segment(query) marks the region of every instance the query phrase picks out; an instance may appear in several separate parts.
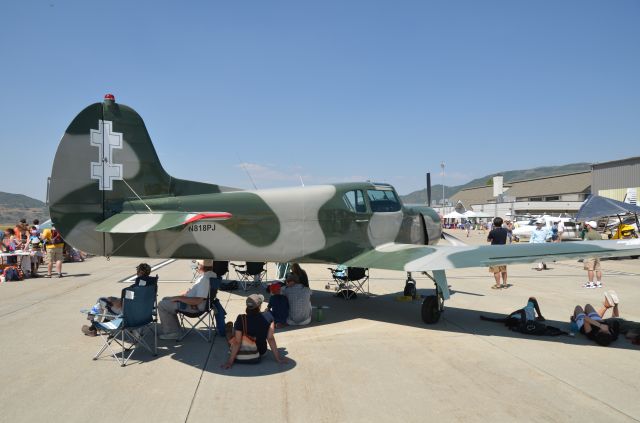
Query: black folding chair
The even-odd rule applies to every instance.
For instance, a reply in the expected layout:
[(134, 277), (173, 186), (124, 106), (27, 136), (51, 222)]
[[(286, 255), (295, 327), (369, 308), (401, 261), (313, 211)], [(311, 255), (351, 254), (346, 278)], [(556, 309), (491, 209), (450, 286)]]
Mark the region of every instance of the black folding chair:
[[(218, 290), (221, 282), (221, 277), (209, 278), (209, 290), (204, 309), (193, 308), (181, 302), (181, 308), (177, 310), (177, 315), (182, 327), (188, 326), (188, 330), (179, 337), (176, 341), (181, 341), (190, 333), (195, 330), (199, 324), (204, 323), (206, 330), (204, 334), (200, 331), (196, 331), (206, 342), (211, 342), (216, 335), (215, 312), (215, 303)], [(195, 319), (194, 323), (189, 319)]]
[(230, 263), (234, 268), (239, 282), (245, 292), (249, 287), (261, 287), (263, 282), (267, 277), (266, 263), (262, 262), (246, 262), (246, 265), (241, 265)]
[[(339, 266), (336, 268), (327, 268), (332, 272), (332, 277), (336, 286), (336, 295), (341, 296), (346, 299), (356, 299), (358, 292), (366, 296), (369, 296), (369, 275), (368, 268), (350, 267)], [(366, 284), (366, 291), (365, 288), (365, 282)]]

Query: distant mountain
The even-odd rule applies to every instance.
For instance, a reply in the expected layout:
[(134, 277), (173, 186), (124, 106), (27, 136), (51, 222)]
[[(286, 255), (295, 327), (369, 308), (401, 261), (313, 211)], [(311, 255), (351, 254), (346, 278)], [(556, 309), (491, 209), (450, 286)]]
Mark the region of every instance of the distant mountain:
[[(462, 189), (487, 185), (492, 178), (497, 175), (503, 175), (505, 183), (515, 181), (533, 179), (548, 176), (560, 175), (577, 172), (587, 171), (591, 169), (591, 163), (575, 163), (559, 166), (553, 166), (539, 167), (531, 169), (506, 171), (487, 175), (483, 177), (475, 179), (463, 185), (452, 186), (450, 187), (445, 185), (445, 197), (449, 198)], [(423, 204), (427, 202), (426, 187), (425, 189), (413, 192), (405, 196), (401, 196), (402, 200), (405, 204)], [(436, 205), (440, 203), (442, 198), (442, 185), (432, 185), (432, 204)]]
[(34, 219), (38, 219), (43, 222), (49, 219), (48, 210), (45, 203), (39, 200), (20, 194), (16, 194), (0, 192), (0, 225), (4, 226), (13, 225), (18, 222), (21, 218), (26, 218), (30, 224)]

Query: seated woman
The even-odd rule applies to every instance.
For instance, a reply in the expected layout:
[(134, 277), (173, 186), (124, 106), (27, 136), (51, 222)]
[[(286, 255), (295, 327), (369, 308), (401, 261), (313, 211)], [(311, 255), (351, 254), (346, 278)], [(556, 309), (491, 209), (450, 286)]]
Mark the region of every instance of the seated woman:
[(306, 271), (302, 269), (298, 263), (292, 263), (291, 268), (291, 273), (295, 274), (297, 275), (299, 279), (299, 283), (306, 287), (309, 287), (309, 282), (308, 277)]
[(617, 339), (619, 331), (619, 325), (614, 323), (606, 324), (602, 319), (599, 313), (595, 310), (591, 304), (586, 304), (584, 309), (579, 305), (575, 307), (573, 316), (570, 319), (575, 322), (579, 330), (590, 339), (603, 346), (606, 346)]
[(311, 291), (309, 287), (302, 284), (298, 275), (294, 273), (290, 273), (285, 280), (286, 287), (282, 289), (281, 293), (287, 298), (289, 306), (289, 314), (286, 323), (289, 325), (308, 325), (311, 321), (312, 307), (310, 299), (311, 297)]
[[(221, 367), (228, 369), (232, 367), (235, 362), (254, 363), (258, 362), (263, 355), (267, 353), (267, 343), (273, 354), (275, 359), (279, 363), (283, 363), (287, 360), (280, 356), (274, 334), (274, 324), (272, 315), (268, 312), (261, 312), (260, 308), (264, 300), (263, 296), (259, 294), (252, 294), (246, 298), (246, 314), (240, 314), (233, 325), (229, 321), (226, 326), (226, 336), (230, 346), (230, 354), (228, 359)], [(246, 349), (241, 352), (241, 347), (243, 347), (243, 337), (246, 336), (255, 343), (255, 350), (251, 351)], [(245, 356), (244, 352), (248, 352)]]
[[(97, 330), (94, 323), (96, 320), (103, 319), (107, 313), (111, 315), (117, 315), (122, 313), (122, 299), (119, 297), (101, 297), (88, 313), (87, 320), (91, 320), (91, 325), (83, 325), (80, 330), (87, 336), (97, 336)], [(133, 285), (140, 285), (142, 280), (146, 283), (151, 282), (150, 278), (151, 268), (147, 263), (140, 263), (136, 268), (136, 279)]]

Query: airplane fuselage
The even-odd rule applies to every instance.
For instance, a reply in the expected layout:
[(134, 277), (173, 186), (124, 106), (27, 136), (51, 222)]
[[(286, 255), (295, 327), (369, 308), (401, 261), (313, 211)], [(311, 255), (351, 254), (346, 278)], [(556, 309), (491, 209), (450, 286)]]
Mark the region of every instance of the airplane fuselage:
[[(290, 261), (337, 263), (383, 244), (393, 242), (419, 244), (436, 243), (440, 236), (440, 226), (436, 213), (426, 207), (403, 207), (391, 186), (366, 183), (341, 184), (249, 191), (241, 191), (151, 199), (126, 201), (122, 211), (147, 211), (146, 206), (155, 212), (172, 211), (197, 212), (225, 211), (233, 216), (225, 221), (200, 220), (180, 228), (136, 234), (127, 241), (123, 234), (109, 234), (115, 243), (122, 242), (129, 244), (126, 255), (131, 255), (131, 248), (137, 245), (138, 252), (150, 257), (182, 257), (186, 258), (211, 257), (222, 260)], [(380, 192), (393, 200), (375, 201), (371, 198)], [(118, 255), (115, 244), (107, 250), (115, 250), (112, 255)]]

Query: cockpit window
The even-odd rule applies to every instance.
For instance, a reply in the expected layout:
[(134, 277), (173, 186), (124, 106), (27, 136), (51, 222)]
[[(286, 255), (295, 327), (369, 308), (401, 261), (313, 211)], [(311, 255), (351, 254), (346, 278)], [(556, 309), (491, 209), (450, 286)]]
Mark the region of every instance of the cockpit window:
[(395, 212), (400, 210), (401, 206), (393, 190), (368, 190), (367, 192), (369, 199), (370, 205), (373, 212)]
[(349, 207), (352, 212), (362, 213), (366, 212), (366, 205), (364, 199), (364, 193), (360, 190), (354, 190), (348, 192), (344, 194), (343, 199), (348, 207)]

